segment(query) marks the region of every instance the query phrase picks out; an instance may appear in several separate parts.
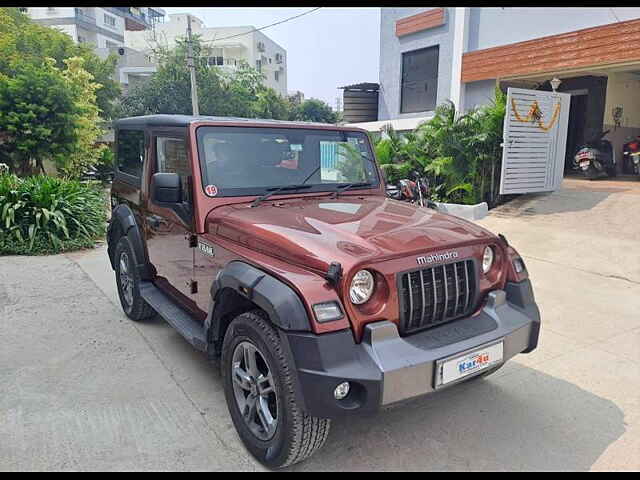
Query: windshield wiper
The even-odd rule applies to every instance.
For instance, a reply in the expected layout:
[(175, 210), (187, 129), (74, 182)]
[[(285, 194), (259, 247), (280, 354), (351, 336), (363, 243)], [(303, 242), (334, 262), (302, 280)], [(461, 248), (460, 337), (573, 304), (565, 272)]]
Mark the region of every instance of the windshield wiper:
[(296, 184), (294, 185), (288, 185), (277, 187), (267, 188), (268, 193), (258, 197), (252, 202), (251, 207), (257, 207), (261, 202), (282, 191), (304, 189), (310, 188), (313, 186), (310, 184)]
[(331, 195), (331, 198), (337, 198), (339, 194), (344, 192), (345, 191), (355, 187), (365, 187), (373, 185), (369, 182), (359, 182), (357, 183), (351, 183), (338, 187), (335, 192)]
[(294, 190), (310, 188), (313, 186), (305, 183), (312, 177), (321, 169), (321, 164), (299, 184), (287, 185), (279, 187), (275, 187), (267, 189), (268, 193), (256, 198), (252, 203), (250, 207), (256, 207), (263, 201), (274, 195), (279, 192), (287, 190)]

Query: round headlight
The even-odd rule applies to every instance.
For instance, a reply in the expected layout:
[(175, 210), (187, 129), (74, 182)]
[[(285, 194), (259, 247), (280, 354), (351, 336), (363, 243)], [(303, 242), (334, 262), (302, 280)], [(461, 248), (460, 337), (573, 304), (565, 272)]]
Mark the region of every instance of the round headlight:
[(494, 261), (494, 253), (492, 248), (488, 246), (487, 246), (484, 251), (483, 257), (482, 266), (483, 273), (488, 273), (492, 266)]
[(372, 274), (366, 270), (358, 271), (351, 282), (350, 293), (350, 298), (353, 304), (362, 304), (369, 300), (374, 290), (374, 279)]

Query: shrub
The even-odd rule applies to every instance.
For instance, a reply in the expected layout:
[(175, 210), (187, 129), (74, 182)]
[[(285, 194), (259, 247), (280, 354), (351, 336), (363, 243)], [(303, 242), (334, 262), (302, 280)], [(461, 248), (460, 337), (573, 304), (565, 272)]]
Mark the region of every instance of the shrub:
[(104, 236), (106, 227), (106, 206), (104, 193), (100, 188), (76, 181), (44, 176), (37, 176), (21, 179), (14, 175), (0, 175), (0, 255), (17, 254), (48, 254), (93, 246), (96, 240)]
[(391, 128), (386, 128), (384, 137), (375, 141), (376, 156), (389, 182), (394, 183), (416, 171), (424, 175), (431, 181), (431, 200), (466, 204), (486, 201), (492, 207), (497, 199), (502, 151), (501, 147), (506, 98), (500, 90), (496, 89), (494, 101), (490, 104), (461, 115), (452, 102), (447, 102), (437, 107), (432, 118), (418, 126), (414, 131), (401, 136)]

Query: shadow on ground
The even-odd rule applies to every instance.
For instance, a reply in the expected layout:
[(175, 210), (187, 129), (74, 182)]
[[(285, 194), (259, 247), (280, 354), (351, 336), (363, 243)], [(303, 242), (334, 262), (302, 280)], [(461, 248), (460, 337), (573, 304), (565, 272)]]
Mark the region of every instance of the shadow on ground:
[(491, 215), (503, 217), (524, 217), (572, 212), (589, 211), (609, 197), (613, 191), (578, 190), (572, 189), (570, 194), (565, 193), (561, 190), (555, 192), (523, 194), (496, 208), (491, 211)]
[[(516, 374), (507, 374), (470, 381), (459, 386), (389, 408), (375, 415), (355, 416), (333, 422), (331, 432), (325, 446), (307, 461), (288, 469), (292, 471), (333, 471), (356, 470), (366, 471), (493, 470), (534, 470), (587, 471), (607, 448), (625, 432), (624, 413), (613, 402), (595, 395), (568, 382), (520, 365)], [(171, 339), (172, 347), (194, 360), (191, 367), (208, 376), (212, 389), (223, 389), (220, 375), (202, 355), (196, 352), (176, 333)], [(225, 405), (208, 405), (204, 415), (228, 415)], [(161, 320), (155, 319), (150, 322), (159, 328), (166, 328)]]

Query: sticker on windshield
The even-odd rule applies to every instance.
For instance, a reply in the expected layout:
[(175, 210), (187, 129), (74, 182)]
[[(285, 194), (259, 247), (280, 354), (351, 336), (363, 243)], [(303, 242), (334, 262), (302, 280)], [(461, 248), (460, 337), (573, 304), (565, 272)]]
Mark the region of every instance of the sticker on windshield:
[(207, 185), (205, 188), (205, 192), (207, 196), (211, 197), (215, 197), (218, 193), (218, 190), (216, 186), (214, 185)]

